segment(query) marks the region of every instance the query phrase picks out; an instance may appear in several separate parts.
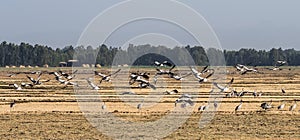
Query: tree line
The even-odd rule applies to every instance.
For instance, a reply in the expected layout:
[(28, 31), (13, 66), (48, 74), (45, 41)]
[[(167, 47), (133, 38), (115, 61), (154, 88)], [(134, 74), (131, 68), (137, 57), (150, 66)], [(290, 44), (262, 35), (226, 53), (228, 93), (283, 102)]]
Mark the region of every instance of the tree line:
[(290, 66), (300, 66), (300, 51), (293, 49), (272, 48), (270, 51), (263, 50), (247, 49), (241, 49), (237, 51), (233, 50), (228, 51), (211, 48), (206, 49), (200, 46), (189, 47), (191, 46), (169, 48), (164, 46), (152, 46), (148, 44), (135, 46), (133, 44), (129, 44), (128, 48), (124, 49), (108, 46), (103, 44), (95, 48), (88, 46), (87, 47), (81, 46), (74, 47), (72, 46), (68, 46), (61, 48), (54, 49), (48, 46), (36, 44), (36, 45), (25, 43), (16, 44), (3, 41), (0, 45), (0, 66), (19, 66), (21, 65), (42, 66), (47, 63), (50, 66), (58, 66), (60, 62), (65, 62), (72, 59), (80, 60), (78, 65), (85, 64), (99, 64), (103, 66), (120, 65), (124, 64), (133, 65), (152, 65), (154, 61), (161, 61), (168, 60), (178, 65), (207, 65), (211, 64), (216, 65), (223, 65), (225, 64), (230, 66), (238, 64), (241, 64), (257, 66), (269, 66), (274, 65), (277, 60), (286, 60)]

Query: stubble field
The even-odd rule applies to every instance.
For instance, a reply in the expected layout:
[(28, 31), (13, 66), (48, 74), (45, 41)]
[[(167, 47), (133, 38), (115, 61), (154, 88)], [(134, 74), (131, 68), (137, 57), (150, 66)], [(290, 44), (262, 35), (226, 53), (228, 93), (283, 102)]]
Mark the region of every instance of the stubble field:
[[(71, 68), (61, 68), (8, 69), (0, 68), (0, 126), (0, 139), (113, 139), (107, 133), (103, 133), (96, 128), (95, 124), (91, 124), (86, 117), (91, 114), (97, 116), (97, 113), (106, 113), (121, 119), (133, 122), (152, 122), (174, 113), (175, 118), (187, 114), (188, 118), (186, 122), (177, 129), (165, 135), (164, 139), (300, 139), (300, 114), (298, 105), (294, 111), (289, 111), (290, 106), (300, 99), (300, 68), (296, 67), (285, 68), (281, 71), (271, 71), (261, 68), (261, 73), (250, 73), (245, 75), (241, 75), (229, 66), (226, 70), (226, 76), (224, 82), (228, 82), (231, 78), (235, 79), (231, 87), (239, 91), (243, 90), (251, 92), (256, 91), (263, 94), (259, 97), (254, 97), (249, 93), (242, 97), (236, 97), (226, 98), (224, 93), (219, 94), (215, 92), (216, 100), (210, 92), (211, 88), (213, 87), (211, 83), (198, 84), (191, 75), (184, 80), (178, 81), (162, 76), (158, 79), (157, 90), (134, 88), (121, 87), (127, 84), (128, 87), (136, 87), (137, 85), (128, 86), (128, 79), (129, 73), (121, 71), (117, 76), (113, 77), (111, 82), (107, 82), (99, 83), (99, 77), (96, 77), (94, 81), (101, 89), (97, 91), (92, 91), (87, 87), (78, 86), (85, 90), (84, 93), (92, 93), (96, 95), (87, 99), (101, 110), (102, 101), (105, 102), (106, 108), (104, 112), (91, 112), (90, 114), (80, 109), (81, 102), (77, 102), (78, 97), (83, 94), (74, 93), (73, 86), (64, 87), (64, 85), (58, 83), (52, 75), (44, 74), (41, 77), (41, 81), (49, 79), (51, 80), (43, 84), (20, 90), (16, 90), (8, 85), (10, 84), (25, 82), (30, 82), (26, 77), (26, 75), (37, 77), (37, 74), (17, 74), (16, 76), (8, 77), (9, 74), (19, 71), (53, 71), (62, 70), (67, 72), (71, 72)], [(174, 102), (183, 94), (187, 94), (192, 95), (195, 105), (174, 111), (174, 108), (180, 108), (180, 106), (174, 107)], [(144, 130), (136, 130), (132, 133), (124, 133), (119, 139), (127, 138), (140, 139), (151, 139), (151, 136), (141, 134), (137, 136), (132, 136)], [(198, 111), (199, 105), (208, 105), (209, 101), (218, 100), (218, 106), (216, 110), (202, 111)], [(205, 127), (199, 129), (199, 122), (204, 113), (211, 113), (211, 119)], [(150, 72), (150, 78), (155, 74), (155, 68), (133, 68), (129, 71), (145, 71)], [(274, 108), (266, 111), (260, 108), (260, 104), (264, 102), (271, 103)], [(100, 123), (109, 127), (114, 125), (106, 123), (100, 120), (107, 120), (104, 115), (98, 115)], [(129, 89), (137, 94), (135, 95), (121, 95), (119, 93)], [(179, 93), (172, 95), (165, 95), (164, 91), (178, 89)], [(235, 107), (240, 104), (241, 98), (243, 101), (242, 108), (235, 112)], [(282, 110), (278, 110), (276, 107), (283, 103), (287, 106)], [(102, 68), (97, 70), (105, 73), (109, 72), (108, 68)], [(139, 111), (135, 106), (142, 102), (143, 106)], [(16, 103), (14, 107), (10, 108), (10, 104), (14, 99)], [(86, 76), (78, 72), (77, 76), (79, 79)], [(281, 92), (281, 88), (285, 89), (286, 93)], [(158, 138), (154, 134), (152, 138)]]

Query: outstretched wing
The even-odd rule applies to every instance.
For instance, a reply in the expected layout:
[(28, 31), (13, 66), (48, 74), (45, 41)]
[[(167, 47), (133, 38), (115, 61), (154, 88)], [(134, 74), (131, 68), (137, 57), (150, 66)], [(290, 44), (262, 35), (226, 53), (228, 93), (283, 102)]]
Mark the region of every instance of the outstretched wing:
[(143, 74), (139, 74), (137, 75), (144, 77), (142, 78), (149, 79), (150, 78), (149, 75), (145, 74), (147, 73), (141, 73)]
[(35, 81), (31, 76), (30, 78), (27, 74), (26, 76), (31, 82), (35, 83)]
[(155, 60), (154, 65), (159, 66), (161, 65), (161, 63), (157, 61), (156, 62)]
[(95, 73), (95, 75), (97, 75), (103, 78), (103, 77), (107, 77), (107, 75), (101, 73), (96, 71), (94, 71)]
[(212, 72), (208, 75), (205, 77), (207, 78), (211, 77), (214, 73), (214, 70), (212, 70)]
[(150, 87), (155, 90), (156, 90), (156, 87), (154, 85), (150, 84), (149, 83), (149, 87)]
[(177, 65), (173, 65), (169, 70), (169, 71), (173, 70), (176, 66)]
[(195, 69), (190, 66), (190, 68), (193, 74), (196, 75), (194, 74), (199, 74), (199, 72)]
[(233, 83), (234, 79), (233, 77), (229, 83), (228, 83), (226, 87), (228, 87)]
[(207, 70), (208, 66), (209, 65), (205, 66), (201, 72), (202, 73), (203, 73)]
[(222, 86), (214, 82), (213, 81), (213, 85), (217, 87), (218, 89), (223, 90), (225, 87)]
[(78, 70), (76, 70), (71, 74), (74, 74), (78, 72)]
[(175, 66), (173, 64), (167, 61), (164, 61), (163, 64), (170, 67)]
[(49, 72), (49, 75), (53, 74), (55, 77), (60, 77), (60, 75), (56, 72)]
[(109, 76), (115, 75), (116, 74), (122, 70), (120, 69), (118, 69), (118, 70), (108, 75)]
[(248, 71), (247, 70), (243, 72), (240, 74), (243, 75), (247, 73)]
[(38, 76), (37, 80), (35, 81), (39, 81), (41, 77), (42, 73), (41, 72)]
[(185, 75), (181, 76), (181, 78), (184, 78), (192, 74), (190, 71), (189, 73), (188, 73)]

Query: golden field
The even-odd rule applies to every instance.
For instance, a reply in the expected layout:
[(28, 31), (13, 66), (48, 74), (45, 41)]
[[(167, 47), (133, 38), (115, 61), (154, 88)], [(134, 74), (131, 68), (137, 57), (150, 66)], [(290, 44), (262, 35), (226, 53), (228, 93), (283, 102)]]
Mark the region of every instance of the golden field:
[[(300, 139), (300, 110), (299, 101), (295, 111), (289, 111), (289, 107), (296, 101), (300, 100), (300, 68), (296, 67), (286, 67), (281, 71), (271, 71), (259, 67), (260, 73), (249, 73), (245, 75), (241, 75), (231, 67), (227, 67), (224, 75), (215, 74), (217, 75), (210, 80), (228, 82), (231, 78), (235, 79), (231, 87), (239, 91), (243, 90), (251, 92), (255, 91), (262, 92), (262, 96), (258, 97), (254, 97), (249, 93), (242, 97), (225, 98), (225, 93), (218, 94), (211, 95), (209, 91), (213, 87), (211, 83), (199, 84), (192, 75), (181, 81), (177, 81), (164, 76), (160, 76), (156, 85), (156, 90), (149, 89), (131, 88), (137, 85), (128, 86), (128, 79), (129, 73), (122, 69), (120, 73), (112, 77), (112, 82), (107, 82), (99, 83), (99, 77), (95, 77), (94, 82), (98, 84), (101, 89), (97, 91), (92, 90), (85, 86), (79, 85), (79, 87), (83, 93), (76, 93), (72, 86), (65, 87), (57, 82), (53, 76), (48, 74), (42, 74), (41, 80), (51, 79), (49, 82), (20, 90), (16, 90), (8, 85), (13, 83), (30, 82), (26, 77), (26, 74), (19, 74), (10, 78), (8, 75), (15, 72), (44, 71), (53, 71), (62, 70), (68, 72), (72, 72), (72, 68), (36, 68), (28, 69), (0, 68), (0, 121), (2, 128), (0, 132), (1, 139), (114, 139), (107, 133), (102, 133), (95, 125), (90, 123), (88, 116), (92, 116), (97, 118), (100, 124), (112, 128), (114, 124), (105, 124), (109, 118), (105, 118), (110, 115), (120, 119), (132, 122), (144, 123), (160, 120), (171, 114), (176, 120), (176, 117), (188, 116), (187, 120), (173, 131), (165, 135), (163, 139)], [(187, 94), (192, 95), (195, 105), (187, 109), (174, 109), (174, 102), (181, 94)], [(143, 133), (143, 127), (131, 133), (125, 133), (117, 139), (154, 139), (160, 137), (153, 135), (148, 135)], [(84, 102), (77, 102), (83, 98), (88, 98), (89, 104), (100, 110), (103, 103), (100, 101), (105, 101), (106, 111), (92, 112), (83, 111), (80, 105), (84, 104)], [(217, 109), (203, 112), (197, 110), (200, 105), (207, 105), (209, 101), (215, 100), (213, 95), (216, 95), (219, 105)], [(199, 122), (204, 113), (211, 113), (211, 119), (204, 128), (199, 128)], [(155, 68), (140, 68), (136, 67), (128, 70), (133, 71), (149, 72), (151, 79), (155, 74)], [(266, 111), (260, 108), (260, 103), (272, 101), (273, 108)], [(84, 83), (87, 75), (79, 72), (76, 78), (78, 83)], [(172, 95), (165, 95), (163, 91), (177, 89), (180, 93)], [(135, 92), (137, 95), (120, 95), (120, 93), (129, 90)], [(244, 101), (241, 109), (235, 112), (235, 107), (240, 104), (241, 99)], [(283, 101), (286, 105), (283, 110), (276, 109)], [(102, 68), (97, 70), (105, 73), (109, 73), (109, 68)], [(138, 110), (135, 106), (140, 103), (144, 103), (142, 109)], [(16, 103), (12, 109), (9, 105), (14, 99)], [(280, 92), (283, 87), (287, 93)], [(34, 74), (27, 74), (33, 77), (38, 77)], [(187, 73), (187, 70), (182, 73)]]

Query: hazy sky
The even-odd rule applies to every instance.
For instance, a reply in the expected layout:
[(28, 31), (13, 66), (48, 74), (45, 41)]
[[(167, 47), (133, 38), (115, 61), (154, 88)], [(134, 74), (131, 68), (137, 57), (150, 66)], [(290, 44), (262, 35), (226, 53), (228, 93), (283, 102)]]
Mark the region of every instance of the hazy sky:
[[(179, 0), (183, 3), (194, 9), (202, 15), (213, 28), (217, 35), (223, 48), (228, 49), (250, 48), (263, 49), (269, 49), (273, 47), (291, 48), (300, 49), (300, 41), (299, 37), (300, 31), (300, 7), (299, 9), (300, 1), (294, 0), (285, 1), (281, 0), (253, 0), (249, 1), (233, 0), (219, 1), (221, 0)], [(92, 19), (104, 10), (121, 1), (121, 0), (66, 0), (53, 0), (49, 1), (33, 0), (2, 0), (0, 11), (0, 41), (5, 41), (17, 43), (24, 42), (35, 44), (42, 44), (54, 47), (62, 47), (76, 44), (82, 32)], [(187, 39), (185, 43), (195, 45)], [(118, 45), (116, 44), (107, 44), (110, 45)], [(169, 9), (164, 9), (163, 12)]]

